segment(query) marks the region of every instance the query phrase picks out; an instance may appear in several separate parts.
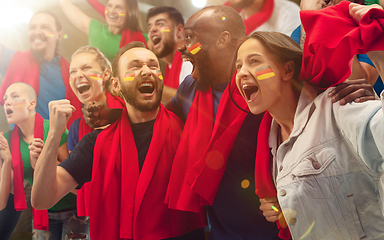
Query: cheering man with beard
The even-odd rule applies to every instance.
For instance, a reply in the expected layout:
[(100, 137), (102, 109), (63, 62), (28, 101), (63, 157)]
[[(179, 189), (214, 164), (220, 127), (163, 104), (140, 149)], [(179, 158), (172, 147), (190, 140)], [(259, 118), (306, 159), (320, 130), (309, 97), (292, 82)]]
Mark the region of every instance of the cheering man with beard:
[[(63, 36), (61, 24), (55, 15), (47, 11), (42, 11), (37, 13), (30, 19), (28, 37), (31, 49), (29, 52), (17, 52), (14, 54), (2, 46), (0, 53), (0, 63), (5, 66), (9, 64), (6, 70), (3, 66), (1, 69), (4, 79), (0, 89), (0, 96), (4, 95), (7, 88), (14, 82), (23, 82), (27, 83), (33, 87), (37, 95), (37, 106), (36, 111), (41, 115), (43, 119), (49, 119), (48, 103), (53, 100), (68, 98), (73, 106), (80, 110), (81, 104), (71, 89), (69, 83), (69, 64), (62, 56), (58, 55), (57, 51), (60, 40)], [(68, 129), (73, 120), (82, 116), (81, 111), (76, 111), (72, 116), (68, 123)], [(4, 106), (4, 101), (1, 97), (0, 104)]]
[(74, 188), (81, 188), (84, 183), (91, 181), (91, 188), (90, 193), (93, 199), (89, 203), (90, 227), (90, 235), (92, 240), (105, 239), (115, 240), (120, 239), (160, 239), (187, 240), (204, 239), (204, 219), (201, 214), (184, 212), (168, 209), (164, 201), (174, 155), (180, 139), (182, 128), (182, 122), (172, 113), (167, 111), (160, 103), (163, 87), (162, 77), (156, 56), (141, 43), (133, 42), (120, 49), (113, 62), (112, 88), (122, 96), (126, 105), (120, 118), (114, 123), (104, 130), (97, 130), (83, 137), (73, 150), (67, 159), (57, 166), (54, 161), (57, 151), (55, 146), (59, 143), (59, 137), (65, 129), (65, 125), (75, 108), (66, 100), (61, 100), (50, 103), (50, 118), (51, 128), (44, 148), (35, 169), (35, 181), (32, 191), (32, 204), (35, 208), (44, 209), (48, 208)]
[(176, 90), (185, 77), (190, 74), (192, 70), (192, 66), (190, 62), (182, 60), (181, 53), (177, 51), (178, 46), (182, 44), (183, 40), (184, 19), (179, 11), (173, 7), (165, 6), (150, 8), (147, 14), (148, 34), (149, 38), (148, 45), (149, 49), (153, 51), (158, 58), (167, 64), (164, 77), (164, 88), (162, 102), (165, 106), (170, 102), (171, 98), (175, 96)]

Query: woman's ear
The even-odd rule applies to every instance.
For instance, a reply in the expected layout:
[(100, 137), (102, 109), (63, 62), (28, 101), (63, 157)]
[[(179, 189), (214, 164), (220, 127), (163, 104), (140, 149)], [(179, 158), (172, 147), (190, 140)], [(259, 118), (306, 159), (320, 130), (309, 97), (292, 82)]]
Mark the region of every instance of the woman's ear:
[(111, 73), (109, 69), (105, 69), (103, 73), (102, 80), (104, 83), (109, 79), (110, 79)]
[(28, 110), (35, 110), (36, 108), (36, 100), (31, 100), (29, 101)]
[(289, 80), (294, 76), (295, 72), (295, 63), (292, 61), (288, 61), (288, 62), (284, 64), (284, 70), (283, 68), (282, 78), (284, 81), (288, 81)]

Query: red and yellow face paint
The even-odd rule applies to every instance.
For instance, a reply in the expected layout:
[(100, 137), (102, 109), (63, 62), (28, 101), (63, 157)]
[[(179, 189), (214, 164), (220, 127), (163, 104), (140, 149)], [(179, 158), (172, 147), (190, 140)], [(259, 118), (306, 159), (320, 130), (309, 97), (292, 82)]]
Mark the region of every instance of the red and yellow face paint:
[(88, 76), (92, 79), (98, 81), (102, 81), (102, 73), (97, 71), (91, 71), (93, 70), (89, 71), (88, 72)]
[(201, 46), (200, 42), (198, 42), (194, 44), (192, 45), (191, 45), (187, 48), (190, 53), (194, 55), (198, 53), (200, 51), (201, 47)]
[[(93, 71), (95, 70), (91, 70), (85, 73), (89, 76), (90, 79), (97, 81), (102, 81), (103, 74), (101, 73), (103, 72)], [(71, 76), (69, 79), (69, 84), (72, 84), (73, 80), (74, 82), (75, 77)]]
[(109, 14), (109, 9), (105, 9), (105, 13), (104, 11), (106, 17), (107, 14)]
[(126, 15), (127, 14), (123, 11), (118, 11), (118, 15), (121, 17), (125, 17)]
[(126, 81), (133, 81), (136, 74), (135, 71), (129, 71), (125, 73), (124, 76), (123, 80)]
[(14, 101), (14, 105), (16, 108), (20, 108), (25, 106), (26, 104), (26, 100), (24, 99), (18, 99)]
[(170, 32), (170, 27), (166, 26), (160, 28), (160, 32), (164, 33), (165, 32)]
[(160, 70), (156, 70), (155, 73), (159, 78), (161, 80), (163, 80), (162, 72)]
[(54, 32), (44, 31), (44, 35), (47, 37), (54, 37)]
[(272, 77), (276, 75), (275, 74), (271, 68), (270, 66), (264, 66), (260, 67), (255, 70), (255, 74), (256, 74), (258, 80), (264, 80)]

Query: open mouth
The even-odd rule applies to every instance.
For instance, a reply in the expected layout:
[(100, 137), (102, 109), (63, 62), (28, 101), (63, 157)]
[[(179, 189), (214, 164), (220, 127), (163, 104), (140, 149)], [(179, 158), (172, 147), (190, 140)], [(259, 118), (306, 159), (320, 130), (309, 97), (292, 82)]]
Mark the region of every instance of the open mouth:
[(120, 16), (117, 14), (110, 13), (109, 15), (108, 13), (108, 17), (111, 19), (116, 19)]
[(158, 36), (154, 36), (152, 39), (153, 44), (156, 45), (161, 41), (161, 38)]
[(242, 85), (243, 91), (244, 93), (247, 99), (247, 100), (251, 100), (258, 91), (258, 87), (253, 85), (244, 84)]
[(33, 43), (38, 43), (47, 41), (45, 40), (47, 39), (43, 36), (36, 36), (31, 39)]
[(81, 94), (82, 94), (90, 89), (91, 86), (87, 84), (79, 84), (77, 87), (78, 92)]
[(138, 91), (143, 94), (152, 94), (154, 91), (154, 84), (151, 82), (144, 82), (139, 85)]
[(6, 115), (9, 115), (13, 113), (14, 112), (10, 109), (6, 109)]

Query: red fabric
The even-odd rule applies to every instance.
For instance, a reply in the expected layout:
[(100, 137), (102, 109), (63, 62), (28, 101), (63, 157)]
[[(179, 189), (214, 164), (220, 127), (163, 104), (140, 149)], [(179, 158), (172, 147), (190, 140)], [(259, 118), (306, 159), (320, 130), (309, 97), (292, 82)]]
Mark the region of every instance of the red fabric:
[[(170, 208), (187, 211), (197, 212), (201, 211), (203, 205), (212, 205), (226, 167), (226, 163), (234, 142), (247, 114), (235, 106), (230, 98), (228, 88), (223, 93), (220, 101), (214, 127), (213, 124), (213, 103), (211, 91), (203, 92), (197, 91), (194, 100), (190, 109), (186, 123), (176, 156), (168, 189), (166, 200)], [(233, 79), (231, 85), (232, 94), (235, 102), (244, 109), (248, 109), (244, 100), (240, 95)]]
[[(267, 21), (271, 16), (273, 12), (274, 6), (274, 0), (265, 0), (264, 4), (261, 10), (244, 20), (244, 22), (246, 30), (246, 35), (250, 35), (252, 33), (259, 27)], [(223, 5), (231, 6), (229, 2), (227, 2)], [(241, 12), (241, 8), (236, 11)]]
[(177, 51), (173, 59), (171, 67), (168, 66), (168, 64), (165, 71), (164, 80), (164, 85), (169, 87), (177, 89), (179, 85), (179, 79), (182, 66), (183, 62), (181, 55), (181, 52)]
[[(90, 201), (90, 183), (85, 183), (81, 189), (77, 191), (77, 215), (80, 216), (89, 216), (88, 202)], [(125, 105), (124, 101), (120, 98), (112, 96), (109, 92), (106, 92), (106, 102), (108, 107), (111, 108), (118, 108), (122, 109)], [(80, 121), (79, 124), (79, 141), (88, 133), (93, 131), (93, 129), (87, 125), (83, 117)]]
[(139, 31), (132, 31), (128, 29), (124, 29), (122, 33), (122, 35), (120, 43), (120, 48), (133, 41), (139, 41), (144, 43), (146, 47), (146, 40), (143, 34)]
[[(140, 31), (136, 31), (132, 32), (132, 31), (128, 29), (124, 29), (122, 33), (122, 35), (120, 43), (120, 48), (124, 46), (132, 41), (138, 41), (143, 42), (146, 46), (146, 40), (142, 33)], [(105, 6), (97, 0), (87, 0), (88, 3), (99, 13), (105, 18)]]
[[(14, 176), (14, 205), (16, 210), (19, 211), (25, 210), (27, 208), (25, 195), (23, 182), (24, 180), (24, 168), (20, 150), (20, 128), (16, 124), (12, 132), (10, 146), (11, 144), (12, 157)], [(35, 229), (44, 230), (48, 230), (49, 223), (48, 222), (48, 210), (37, 210), (33, 209), (33, 215), (34, 225)], [(44, 139), (43, 134), (43, 119), (37, 112), (35, 117), (34, 132), (34, 137), (37, 138)]]
[(300, 11), (302, 24), (306, 33), (306, 39), (303, 51), (303, 59), (301, 71), (301, 79), (308, 81), (320, 89), (324, 89), (342, 82), (346, 80), (350, 75), (353, 56), (357, 54), (364, 54), (370, 51), (377, 50), (384, 50), (383, 38), (384, 36), (383, 30), (384, 26), (384, 11), (377, 9), (371, 9), (361, 20), (358, 24), (349, 16), (349, 6), (350, 2), (344, 1), (339, 4), (334, 6), (315, 11)]
[(90, 202), (90, 227), (91, 239), (95, 240), (102, 239), (121, 239), (150, 240), (174, 237), (204, 226), (204, 215), (172, 210), (168, 208), (164, 201), (173, 159), (182, 131), (182, 123), (173, 113), (169, 112), (161, 105), (159, 112), (154, 124), (152, 140), (141, 172), (139, 175), (138, 156), (126, 108), (123, 111), (121, 118), (98, 135), (95, 145), (91, 187), (91, 194), (94, 200)]
[[(32, 86), (36, 93), (38, 97), (39, 93), (39, 67), (38, 62), (31, 52), (16, 52), (10, 63), (7, 71), (4, 77), (3, 82), (0, 88), (0, 96), (3, 96), (4, 96), (6, 90), (12, 83), (19, 82), (24, 82)], [(67, 128), (69, 128), (73, 121), (83, 115), (81, 111), (82, 105), (81, 103), (73, 92), (69, 84), (69, 63), (61, 56), (61, 68), (63, 80), (65, 86), (66, 94), (66, 99), (70, 100), (72, 105), (77, 109), (72, 115), (67, 124)], [(0, 104), (4, 106), (4, 99), (1, 97), (0, 100)]]
[[(258, 135), (256, 156), (255, 167), (255, 191), (259, 198), (264, 198), (274, 196), (278, 196), (271, 176), (270, 155), (269, 140), (270, 129), (272, 121), (272, 116), (266, 111), (260, 124)], [(277, 225), (280, 230), (279, 233), (279, 237), (282, 239), (290, 239), (291, 235), (288, 227), (286, 225), (285, 228), (281, 227), (277, 220)]]

